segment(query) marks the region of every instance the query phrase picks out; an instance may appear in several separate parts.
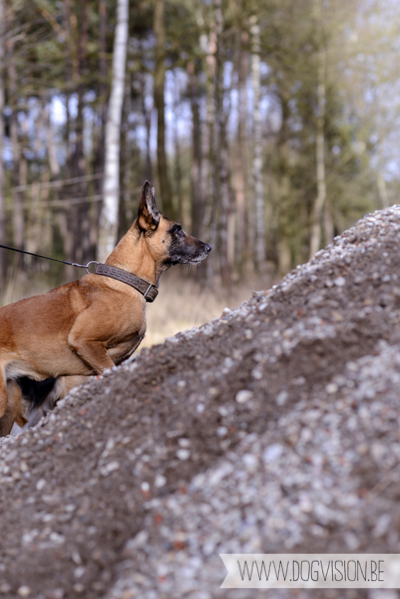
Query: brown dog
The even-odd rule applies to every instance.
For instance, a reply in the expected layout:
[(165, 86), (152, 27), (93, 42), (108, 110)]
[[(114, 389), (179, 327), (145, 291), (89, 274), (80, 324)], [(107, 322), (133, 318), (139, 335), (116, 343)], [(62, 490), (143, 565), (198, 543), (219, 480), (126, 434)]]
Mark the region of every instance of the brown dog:
[[(143, 338), (146, 330), (145, 308), (146, 302), (145, 295), (120, 280), (94, 274), (87, 274), (77, 281), (64, 285), (45, 294), (23, 300), (0, 309), (0, 437), (9, 434), (14, 422), (23, 425), (25, 421), (21, 404), (21, 390), (17, 382), (18, 377), (26, 377), (39, 381), (52, 377), (100, 374), (106, 369), (120, 363), (134, 352)], [(197, 264), (207, 256), (211, 247), (185, 233), (180, 226), (162, 215), (157, 209), (154, 191), (146, 180), (144, 185), (137, 218), (127, 233), (104, 263), (140, 277), (147, 283), (157, 286), (161, 274), (171, 266), (178, 263)]]

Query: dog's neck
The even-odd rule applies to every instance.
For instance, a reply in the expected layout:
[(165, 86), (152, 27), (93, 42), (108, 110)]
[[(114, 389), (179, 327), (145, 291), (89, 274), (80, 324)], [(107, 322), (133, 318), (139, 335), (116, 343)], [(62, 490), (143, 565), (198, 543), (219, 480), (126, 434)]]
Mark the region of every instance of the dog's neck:
[(105, 263), (125, 270), (143, 279), (158, 287), (158, 282), (161, 275), (167, 268), (162, 262), (158, 263), (154, 256), (151, 253), (144, 234), (139, 232), (136, 221), (120, 241), (116, 247), (106, 260)]

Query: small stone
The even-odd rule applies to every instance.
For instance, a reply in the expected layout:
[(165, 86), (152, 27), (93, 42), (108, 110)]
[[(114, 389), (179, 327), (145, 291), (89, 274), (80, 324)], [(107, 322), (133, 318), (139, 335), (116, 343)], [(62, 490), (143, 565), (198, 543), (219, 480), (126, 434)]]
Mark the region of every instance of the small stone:
[(338, 386), (334, 383), (328, 383), (330, 384), (326, 385), (325, 389), (328, 394), (333, 394), (337, 392), (338, 390)]
[(7, 583), (1, 583), (0, 586), (0, 594), (6, 594), (10, 592), (11, 590), (11, 586)]
[(336, 311), (333, 311), (332, 313), (332, 317), (338, 322), (342, 322), (343, 320), (343, 318), (341, 314)]
[(253, 338), (253, 334), (251, 330), (250, 329), (246, 329), (245, 332), (245, 338), (249, 340), (251, 340)]
[(120, 465), (118, 461), (112, 461), (100, 469), (100, 471), (103, 476), (107, 476), (112, 472), (119, 469)]
[(217, 434), (219, 437), (223, 437), (227, 435), (228, 431), (227, 427), (222, 426), (217, 428)]
[(264, 462), (271, 462), (275, 461), (280, 457), (283, 452), (284, 447), (280, 444), (272, 444), (265, 449), (263, 453), (263, 458)]
[(183, 461), (188, 459), (190, 456), (190, 451), (187, 449), (181, 448), (183, 449), (179, 449), (176, 453), (177, 458)]
[(184, 438), (180, 438), (178, 441), (180, 447), (184, 447), (185, 448), (190, 447), (191, 443), (190, 439)]
[(74, 550), (71, 555), (72, 561), (78, 566), (82, 564), (82, 560), (80, 555), (78, 551), (76, 550)]
[(167, 481), (166, 477), (160, 474), (157, 474), (155, 478), (155, 485), (157, 488), (161, 488), (165, 486), (167, 482)]
[(85, 574), (86, 568), (82, 566), (78, 566), (74, 571), (74, 577), (76, 578), (80, 578)]
[(177, 387), (180, 389), (182, 389), (186, 387), (186, 381), (182, 380), (180, 380), (179, 382), (178, 380)]
[(30, 587), (26, 585), (22, 585), (24, 586), (20, 586), (17, 591), (18, 596), (23, 597), (27, 597), (30, 595), (31, 591)]
[(246, 403), (248, 401), (253, 398), (253, 392), (249, 390), (240, 390), (236, 395), (236, 402), (240, 404)]
[(254, 368), (251, 373), (253, 378), (257, 380), (261, 380), (263, 378), (263, 374), (261, 369), (259, 368)]
[(83, 592), (85, 587), (84, 586), (82, 583), (77, 583), (75, 584), (74, 584), (73, 588), (75, 592), (79, 593)]
[(39, 479), (37, 483), (36, 484), (36, 489), (39, 491), (43, 489), (46, 485), (46, 480), (44, 479)]
[(150, 486), (148, 482), (145, 481), (141, 483), (141, 488), (142, 492), (147, 493), (150, 491)]
[(243, 456), (243, 460), (246, 470), (252, 473), (254, 473), (256, 470), (258, 466), (258, 461), (259, 463), (257, 456), (254, 455), (250, 453), (245, 453)]
[(287, 391), (281, 391), (276, 398), (276, 402), (278, 406), (283, 406), (286, 402), (289, 396), (289, 395)]
[(339, 287), (343, 287), (346, 283), (346, 281), (344, 277), (340, 276), (341, 277), (337, 277), (334, 281), (335, 285)]

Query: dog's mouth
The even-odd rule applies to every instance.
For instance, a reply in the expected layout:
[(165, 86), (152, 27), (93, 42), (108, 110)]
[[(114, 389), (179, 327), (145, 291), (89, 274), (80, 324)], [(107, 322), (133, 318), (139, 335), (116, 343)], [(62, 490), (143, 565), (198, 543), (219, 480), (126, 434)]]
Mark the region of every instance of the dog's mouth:
[(208, 252), (206, 251), (201, 254), (200, 255), (193, 258), (184, 258), (181, 260), (179, 260), (179, 263), (183, 264), (187, 264), (196, 265), (203, 261), (207, 256)]
[(185, 248), (185, 250), (181, 252), (173, 252), (170, 256), (165, 262), (166, 265), (171, 266), (178, 264), (197, 265), (206, 258), (211, 250), (211, 246), (202, 243), (202, 247), (193, 248), (189, 249)]

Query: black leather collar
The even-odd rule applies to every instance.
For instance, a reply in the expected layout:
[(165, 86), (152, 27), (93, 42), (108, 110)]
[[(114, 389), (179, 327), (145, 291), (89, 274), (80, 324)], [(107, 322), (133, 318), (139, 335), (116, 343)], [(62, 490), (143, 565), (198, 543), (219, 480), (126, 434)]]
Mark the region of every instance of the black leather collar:
[(156, 298), (158, 294), (158, 290), (157, 287), (135, 275), (117, 267), (104, 264), (97, 264), (93, 274), (109, 277), (124, 283), (132, 287), (138, 291), (143, 295), (147, 302), (153, 302)]

